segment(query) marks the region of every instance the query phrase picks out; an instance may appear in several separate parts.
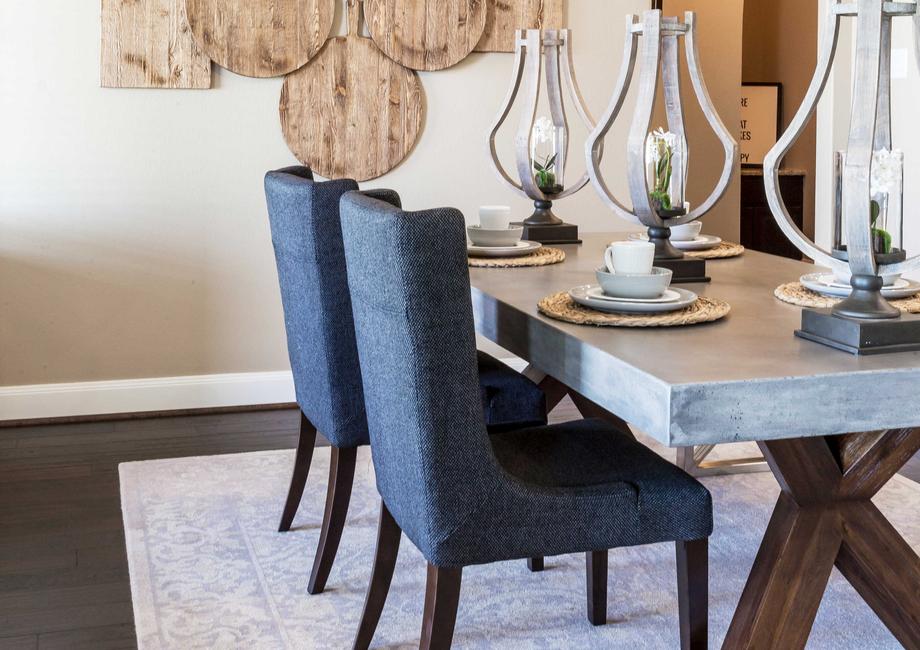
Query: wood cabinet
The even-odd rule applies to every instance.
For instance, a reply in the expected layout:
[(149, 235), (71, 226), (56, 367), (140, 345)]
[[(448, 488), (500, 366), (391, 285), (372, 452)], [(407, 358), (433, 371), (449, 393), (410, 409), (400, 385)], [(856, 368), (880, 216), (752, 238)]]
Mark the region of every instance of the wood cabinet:
[[(794, 245), (790, 243), (778, 226), (767, 203), (761, 169), (744, 169), (741, 178), (741, 243), (747, 248), (795, 259), (802, 259), (802, 255)], [(792, 219), (801, 230), (803, 228), (804, 216), (805, 172), (783, 170), (780, 176), (780, 190)]]

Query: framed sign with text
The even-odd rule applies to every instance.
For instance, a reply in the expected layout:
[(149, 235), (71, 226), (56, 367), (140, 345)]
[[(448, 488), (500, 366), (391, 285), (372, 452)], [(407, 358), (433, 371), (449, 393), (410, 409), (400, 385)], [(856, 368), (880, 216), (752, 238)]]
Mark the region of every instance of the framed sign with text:
[(740, 143), (740, 161), (743, 167), (762, 167), (765, 155), (776, 143), (780, 136), (782, 125), (782, 83), (743, 83), (741, 95), (739, 145)]

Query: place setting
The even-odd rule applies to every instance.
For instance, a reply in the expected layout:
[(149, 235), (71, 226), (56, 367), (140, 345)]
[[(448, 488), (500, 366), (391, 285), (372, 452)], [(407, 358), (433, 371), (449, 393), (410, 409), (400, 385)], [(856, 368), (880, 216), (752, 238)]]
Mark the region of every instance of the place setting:
[(725, 302), (699, 295), (687, 289), (672, 286), (673, 274), (671, 270), (654, 266), (655, 246), (650, 242), (638, 240), (615, 241), (606, 248), (603, 263), (595, 272), (597, 284), (581, 285), (545, 298), (538, 305), (540, 311), (547, 316), (568, 322), (604, 326), (639, 327), (664, 327), (694, 324), (718, 320), (729, 314), (730, 306)]
[(468, 245), (467, 249), (469, 266), (480, 268), (506, 268), (544, 266), (563, 262), (566, 254), (558, 248), (547, 247), (540, 243), (523, 239), (524, 227), (511, 223), (512, 211), (509, 206), (482, 206), (479, 210), (480, 224), (467, 226)]
[[(823, 269), (818, 271), (802, 275), (798, 282), (786, 283), (777, 287), (774, 294), (779, 300), (799, 306), (823, 309), (832, 307), (849, 297), (852, 291), (850, 274), (842, 271), (838, 272)], [(920, 282), (902, 277), (901, 273), (888, 274), (882, 274), (883, 285), (880, 294), (894, 306), (906, 313), (920, 313)]]
[[(687, 257), (698, 259), (715, 259), (735, 257), (740, 256), (745, 250), (742, 245), (725, 241), (718, 236), (702, 234), (702, 222), (695, 221), (686, 224), (670, 227), (671, 234), (670, 241), (675, 248), (685, 253)], [(650, 241), (647, 233), (634, 233), (629, 235), (628, 239), (634, 241)]]

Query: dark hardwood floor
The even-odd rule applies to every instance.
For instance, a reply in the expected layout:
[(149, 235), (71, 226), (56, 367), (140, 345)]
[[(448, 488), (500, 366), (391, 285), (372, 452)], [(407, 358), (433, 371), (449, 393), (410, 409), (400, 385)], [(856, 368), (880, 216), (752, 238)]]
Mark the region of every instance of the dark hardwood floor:
[[(295, 410), (256, 412), (10, 428), (0, 428), (0, 650), (110, 650), (136, 647), (116, 467), (123, 461), (243, 452), (296, 447), (300, 418)], [(573, 406), (566, 400), (554, 414), (554, 419), (576, 419)], [(908, 465), (903, 473), (920, 482), (920, 456)]]
[(117, 464), (128, 461), (292, 448), (298, 443), (299, 415), (294, 409), (273, 411), (9, 428), (0, 428), (0, 650), (109, 650), (136, 647), (117, 475)]

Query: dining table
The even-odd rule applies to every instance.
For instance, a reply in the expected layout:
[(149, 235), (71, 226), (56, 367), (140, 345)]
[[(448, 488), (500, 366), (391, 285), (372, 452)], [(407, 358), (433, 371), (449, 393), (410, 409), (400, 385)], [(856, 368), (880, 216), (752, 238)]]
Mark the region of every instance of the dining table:
[(804, 649), (833, 568), (836, 567), (905, 648), (920, 649), (920, 559), (871, 499), (920, 449), (920, 351), (858, 357), (794, 336), (803, 309), (774, 298), (774, 289), (816, 269), (812, 264), (749, 250), (736, 258), (709, 260), (707, 270), (711, 283), (680, 285), (698, 294), (722, 300), (732, 306), (729, 315), (718, 322), (670, 328), (625, 328), (572, 324), (541, 315), (537, 303), (546, 296), (591, 283), (609, 242), (627, 238), (624, 233), (585, 234), (581, 245), (559, 246), (567, 256), (561, 264), (526, 268), (470, 268), (472, 298), (477, 332), (547, 376), (663, 444), (674, 448), (756, 441), (781, 490), (722, 647)]

